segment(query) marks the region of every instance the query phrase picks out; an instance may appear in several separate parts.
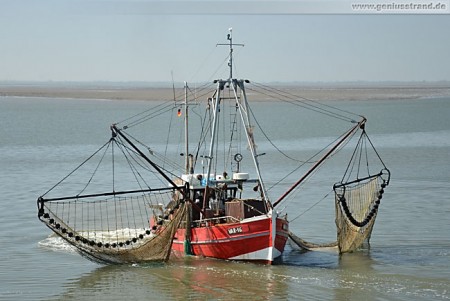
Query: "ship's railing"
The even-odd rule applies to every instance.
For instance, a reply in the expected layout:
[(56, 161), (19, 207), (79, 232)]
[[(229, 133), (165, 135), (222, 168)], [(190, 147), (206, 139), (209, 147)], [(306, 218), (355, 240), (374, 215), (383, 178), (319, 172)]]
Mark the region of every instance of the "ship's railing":
[(218, 217), (208, 218), (193, 221), (194, 226), (207, 226), (224, 223), (240, 222), (240, 220), (235, 217), (231, 216), (222, 216)]

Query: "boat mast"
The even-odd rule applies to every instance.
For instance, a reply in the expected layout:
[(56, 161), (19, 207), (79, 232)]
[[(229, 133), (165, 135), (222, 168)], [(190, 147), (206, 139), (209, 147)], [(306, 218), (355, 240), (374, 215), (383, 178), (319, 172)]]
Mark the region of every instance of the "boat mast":
[(244, 44), (233, 44), (232, 39), (232, 28), (229, 28), (229, 33), (227, 36), (227, 38), (229, 42), (228, 44), (216, 44), (216, 46), (229, 46), (230, 51), (229, 54), (228, 67), (229, 65), (229, 74), (228, 83), (230, 84), (231, 81), (233, 77), (233, 46), (244, 46)]
[(220, 79), (217, 83), (217, 87), (215, 97), (214, 97), (210, 99), (213, 116), (212, 133), (209, 151), (208, 156), (206, 157), (208, 161), (207, 173), (206, 174), (205, 185), (207, 189), (209, 187), (210, 179), (210, 175), (212, 167), (215, 140), (217, 133), (217, 126), (219, 110), (220, 100), (221, 93), (219, 92), (223, 89), (225, 82), (221, 80)]
[[(257, 154), (254, 140), (253, 131), (253, 127), (250, 120), (249, 111), (250, 111), (248, 101), (245, 90), (244, 82), (248, 82), (248, 81), (232, 79), (233, 86), (233, 90), (240, 114), (242, 122), (245, 127), (245, 132), (251, 154), (256, 171), (259, 182), (260, 190), (263, 198), (271, 207), (269, 200), (267, 192), (261, 174), (259, 166), (259, 162), (258, 157), (264, 154)], [(239, 87), (242, 93), (242, 101), (237, 93), (237, 86)]]
[[(250, 81), (239, 80), (233, 78), (233, 46), (244, 46), (244, 44), (234, 44), (232, 40), (232, 28), (230, 28), (227, 37), (229, 44), (216, 44), (222, 46), (229, 46), (229, 59), (228, 63), (229, 69), (229, 78), (227, 81), (223, 81), (224, 85), (226, 83), (232, 87), (237, 106), (240, 113), (241, 120), (245, 128), (246, 137), (248, 142), (249, 147), (253, 160), (259, 182), (260, 187), (263, 199), (270, 205), (269, 200), (261, 174), (259, 167), (258, 154), (256, 154), (256, 150), (253, 135), (253, 128), (251, 124), (249, 113), (249, 106), (248, 101), (245, 90), (244, 83)], [(238, 87), (242, 94), (242, 100), (238, 93)]]
[(233, 53), (232, 32), (232, 28), (229, 28), (229, 32), (230, 32), (227, 36), (227, 38), (229, 41), (230, 48), (229, 59), (228, 65), (230, 69), (230, 73), (229, 77), (230, 81), (233, 77), (233, 71), (232, 73), (233, 67)]
[(189, 149), (189, 137), (188, 132), (189, 134), (188, 125), (188, 95), (187, 97), (188, 89), (187, 83), (185, 80), (184, 84), (185, 92), (185, 101), (184, 112), (185, 132), (185, 170), (186, 174), (191, 174), (190, 160)]
[(208, 163), (207, 172), (205, 182), (206, 187), (208, 187), (210, 182), (210, 175), (212, 167), (212, 160), (214, 152), (214, 148), (215, 140), (217, 133), (217, 126), (220, 103), (221, 92), (224, 88), (226, 84), (230, 85), (232, 80), (232, 69), (233, 61), (232, 57), (233, 49), (233, 45), (244, 46), (243, 44), (232, 44), (232, 28), (228, 28), (230, 33), (226, 36), (229, 42), (228, 44), (216, 44), (216, 46), (229, 46), (230, 49), (228, 65), (230, 69), (229, 78), (226, 80), (216, 80), (217, 86), (216, 92), (213, 98), (210, 99), (213, 116), (212, 133), (210, 147), (208, 157), (207, 155)]

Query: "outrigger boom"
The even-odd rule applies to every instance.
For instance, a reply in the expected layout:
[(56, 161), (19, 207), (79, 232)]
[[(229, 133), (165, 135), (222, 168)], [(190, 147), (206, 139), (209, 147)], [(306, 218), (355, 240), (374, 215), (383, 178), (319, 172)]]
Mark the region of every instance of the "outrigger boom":
[[(205, 85), (208, 95), (205, 106), (199, 108), (204, 111), (204, 119), (188, 121), (189, 107), (187, 82), (184, 86), (184, 165), (170, 159), (168, 155), (177, 156), (175, 149), (167, 150), (177, 135), (168, 135), (165, 154), (161, 156), (152, 150), (150, 158), (137, 146), (140, 142), (127, 131), (130, 127), (147, 121), (165, 112), (170, 113), (180, 105), (174, 93), (174, 102), (165, 102), (125, 120), (128, 125), (111, 124), (112, 137), (96, 152), (49, 190), (38, 198), (38, 218), (50, 229), (74, 247), (84, 256), (92, 260), (109, 263), (128, 263), (168, 260), (171, 255), (178, 257), (191, 255), (221, 259), (253, 261), (271, 264), (282, 255), (289, 236), (301, 246), (309, 248), (315, 245), (306, 243), (290, 232), (287, 214), (275, 209), (295, 190), (361, 129), (362, 133), (341, 181), (333, 186), (338, 241), (328, 245), (337, 245), (341, 253), (354, 251), (369, 239), (390, 174), (365, 132), (366, 117), (324, 105), (314, 101), (249, 81), (233, 77), (233, 47), (245, 44), (234, 44), (231, 27), (227, 36), (228, 43), (215, 46), (229, 46), (228, 63), (229, 72), (226, 79), (217, 79)], [(285, 179), (303, 166), (303, 162), (284, 153), (267, 137), (250, 107), (246, 90), (275, 98), (279, 101), (295, 105), (346, 122), (344, 133), (314, 156), (315, 160), (323, 154), (291, 187), (272, 204), (262, 176), (259, 157), (265, 153), (257, 153), (255, 135), (262, 133), (277, 151), (289, 159), (301, 164), (283, 178)], [(378, 156), (383, 166), (381, 173), (373, 173), (368, 167), (370, 145)], [(189, 144), (195, 135), (189, 136), (189, 130), (198, 128), (198, 144), (194, 150), (195, 158), (190, 152)], [(206, 159), (206, 165), (196, 166), (198, 156)], [(272, 152), (268, 152), (272, 164), (279, 162)], [(112, 189), (104, 190), (112, 174)], [(115, 172), (115, 161), (119, 162), (120, 174)], [(69, 191), (76, 191), (70, 196), (58, 196)], [(355, 115), (361, 117), (359, 122), (354, 121)], [(103, 166), (112, 162), (112, 169)], [(222, 118), (228, 112), (231, 118)], [(183, 140), (179, 134), (178, 146)], [(191, 111), (202, 118), (198, 111)], [(243, 162), (244, 152), (248, 155)], [(120, 152), (114, 150), (117, 146)]]
[(310, 169), (281, 196), (278, 199), (273, 205), (274, 208), (279, 204), (297, 187), (323, 163), (326, 159), (330, 157), (336, 149), (340, 146), (354, 133), (359, 129), (363, 129), (365, 124), (367, 120), (366, 118), (362, 116), (362, 120), (360, 121), (345, 134), (344, 134), (343, 138), (338, 141), (330, 150), (315, 163)]

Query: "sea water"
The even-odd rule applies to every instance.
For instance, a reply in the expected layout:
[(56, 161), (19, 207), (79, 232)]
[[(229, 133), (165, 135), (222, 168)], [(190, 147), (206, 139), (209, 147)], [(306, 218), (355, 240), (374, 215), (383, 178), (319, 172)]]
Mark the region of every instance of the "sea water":
[[(381, 204), (369, 249), (339, 256), (335, 251), (302, 252), (288, 245), (280, 261), (271, 266), (191, 257), (162, 263), (127, 265), (99, 265), (86, 260), (55, 236), (37, 218), (36, 199), (100, 146), (110, 137), (109, 125), (147, 109), (152, 103), (135, 101), (113, 101), (37, 98), (19, 98), (1, 97), (0, 103), (0, 300), (116, 300), (121, 299), (150, 300), (446, 300), (450, 298), (450, 98), (394, 100), (336, 101), (331, 105), (364, 115), (368, 118), (367, 132), (393, 176)], [(296, 150), (315, 151), (327, 138), (320, 136), (321, 128), (307, 128), (307, 116), (279, 112), (279, 103), (256, 102), (253, 111), (270, 121), (261, 121), (273, 143), (289, 154), (296, 154)], [(296, 194), (292, 203), (281, 207), (292, 221), (289, 228), (297, 235), (313, 242), (335, 241), (334, 208), (331, 200), (320, 201), (321, 196), (307, 190)], [(272, 170), (263, 174), (269, 185), (276, 181), (272, 178), (285, 172), (287, 167), (276, 161), (271, 161), (268, 154), (260, 160), (265, 170)], [(307, 183), (312, 186), (329, 179), (324, 177)], [(259, 146), (264, 149), (270, 144), (262, 141)], [(324, 119), (322, 127), (333, 127)], [(269, 191), (275, 196), (281, 189)], [(162, 135), (158, 143), (166, 141)]]

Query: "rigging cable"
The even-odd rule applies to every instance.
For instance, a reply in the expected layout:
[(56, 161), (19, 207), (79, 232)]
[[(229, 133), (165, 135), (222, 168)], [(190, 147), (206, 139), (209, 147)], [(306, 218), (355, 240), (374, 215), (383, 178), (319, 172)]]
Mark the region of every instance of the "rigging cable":
[[(293, 104), (315, 112), (319, 113), (338, 119), (345, 121), (354, 123), (355, 121), (351, 118), (342, 114), (332, 111), (333, 110), (340, 112), (349, 114), (355, 116), (360, 116), (360, 115), (328, 105), (324, 104), (318, 102), (308, 98), (295, 95), (291, 93), (274, 88), (261, 84), (252, 82), (252, 84), (267, 92), (273, 93), (278, 96), (284, 97), (286, 99), (279, 99), (279, 100)], [(269, 94), (258, 91), (259, 90), (249, 88), (249, 90), (268, 96), (273, 97), (272, 94)], [(308, 102), (314, 103), (312, 104), (306, 102)]]
[[(207, 116), (206, 112), (208, 112), (205, 110), (204, 118), (197, 112), (196, 107), (195, 105), (194, 108), (190, 111), (192, 112), (199, 118), (201, 131), (200, 134), (200, 138), (195, 152), (196, 154), (197, 155), (193, 156), (192, 164), (193, 164), (192, 168), (195, 169), (199, 153), (202, 143), (204, 143), (205, 139), (203, 136), (204, 132), (204, 125), (206, 121), (206, 116)], [(195, 94), (194, 96), (194, 100), (197, 100), (198, 98)], [(194, 93), (188, 86), (189, 91), (194, 94)], [(204, 95), (200, 96), (203, 97)]]
[(205, 58), (203, 62), (199, 65), (198, 69), (194, 72), (189, 81), (192, 81), (197, 75), (204, 66), (211, 56), (215, 51), (217, 47), (218, 46), (213, 46), (209, 53)]
[(232, 105), (230, 103), (230, 120), (231, 130), (230, 128), (231, 133), (229, 146), (227, 156), (227, 161), (229, 160), (229, 162), (225, 162), (225, 166), (229, 164), (230, 164), (231, 169), (233, 168), (232, 159), (231, 161), (232, 154), (231, 154), (233, 146), (233, 142), (235, 138), (234, 135), (236, 131), (236, 134), (238, 130), (237, 127), (238, 121), (237, 123), (238, 109), (238, 104), (234, 103), (234, 113), (232, 113), (232, 109), (233, 109)]
[[(206, 146), (205, 139), (206, 141), (206, 136), (208, 132), (211, 125), (209, 121), (207, 124), (208, 110), (205, 110), (204, 116), (202, 121), (201, 122), (201, 128), (200, 139), (199, 139), (195, 154), (195, 155), (193, 164), (195, 168), (197, 162), (200, 150), (202, 146)], [(196, 114), (201, 118), (201, 117), (197, 112)], [(206, 128), (205, 126), (206, 124)]]
[[(129, 157), (138, 164), (139, 164), (136, 160), (131, 154), (128, 148), (127, 147), (121, 148), (119, 147), (121, 150), (135, 178), (136, 182), (141, 190), (144, 190), (143, 185), (142, 187), (141, 182), (142, 181), (148, 189), (151, 189), (150, 185), (148, 184), (137, 169), (132, 163)], [(145, 220), (142, 214), (142, 210), (139, 201), (139, 212), (141, 216), (141, 220)], [(148, 213), (146, 206), (145, 208), (145, 212)], [(145, 198), (145, 194), (143, 192), (143, 198)], [(122, 143), (121, 141), (121, 145), (126, 146)], [(128, 152), (126, 153), (125, 154), (125, 149)], [(131, 202), (132, 206), (133, 208), (133, 202)], [(128, 153), (129, 156), (127, 156), (127, 153)], [(135, 223), (135, 227), (136, 229), (136, 225)], [(140, 181), (139, 178), (142, 180)]]
[[(173, 112), (176, 107), (176, 99), (174, 99), (174, 105), (172, 109), (172, 113), (170, 115), (170, 119), (168, 129), (166, 142), (165, 147), (164, 156), (167, 157), (167, 151), (169, 143), (170, 134), (172, 126), (173, 116)], [(164, 168), (164, 163), (163, 166)], [(165, 164), (165, 161), (164, 162)]]
[[(365, 160), (367, 172), (370, 176), (369, 163), (367, 141), (369, 142), (372, 149), (377, 156), (384, 169), (388, 169), (387, 168), (367, 134), (367, 132), (363, 129), (360, 137), (355, 148), (342, 178), (341, 183), (343, 183), (346, 176), (347, 176), (346, 182), (348, 181), (354, 169), (357, 159), (358, 161), (357, 178), (359, 178), (359, 172), (361, 164), (363, 157), (363, 148), (364, 150)], [(359, 150), (359, 155), (356, 154)]]
[(114, 143), (112, 143), (112, 191), (115, 192), (115, 166), (114, 157), (115, 159), (114, 152)]
[[(170, 171), (166, 168), (165, 168), (160, 165), (155, 163), (156, 166), (169, 174), (174, 177), (179, 178), (179, 175), (174, 173), (175, 172)], [(173, 165), (172, 167), (175, 169), (176, 169), (178, 168), (177, 172), (178, 171), (182, 170), (182, 167), (179, 165), (171, 161), (168, 161), (166, 157), (163, 156), (164, 159), (166, 159), (162, 161), (167, 162), (168, 162)], [(141, 167), (147, 170), (152, 172), (153, 174), (157, 175), (159, 174), (152, 170), (147, 167), (143, 167), (146, 166), (145, 161), (141, 161), (144, 163), (140, 164), (135, 160)], [(142, 158), (141, 157), (135, 150), (131, 149), (123, 144), (124, 146), (132, 152), (135, 153), (136, 157)], [(158, 177), (156, 178), (160, 179), (161, 183), (166, 184), (163, 180)], [(136, 139), (129, 135), (127, 132), (127, 136), (133, 139)], [(175, 168), (173, 166), (177, 166)]]
[(108, 150), (110, 145), (113, 145), (112, 141), (115, 139), (111, 138), (104, 152), (97, 165), (90, 178), (83, 189), (77, 194), (80, 195), (87, 189), (87, 188), (91, 182), (93, 178), (100, 166)]
[(280, 153), (287, 158), (294, 161), (304, 163), (313, 163), (315, 162), (305, 161), (299, 160), (291, 157), (285, 153), (273, 143), (273, 142), (268, 136), (262, 128), (255, 116), (251, 108), (249, 108), (250, 112), (253, 117), (253, 119), (260, 130), (269, 143)]
[(321, 199), (309, 207), (294, 218), (289, 220), (289, 222), (292, 222), (299, 218), (306, 213), (312, 209), (320, 203), (325, 199), (333, 192), (335, 192), (332, 190), (328, 193)]
[(110, 140), (107, 141), (109, 142), (107, 142), (97, 150), (90, 156), (86, 159), (80, 164), (72, 171), (67, 175), (63, 178), (57, 183), (44, 193), (41, 197), (45, 196), (46, 195), (56, 187), (59, 185), (74, 173), (80, 168), (87, 162), (91, 159), (99, 152), (110, 143)]
[[(127, 129), (143, 123), (149, 120), (159, 116), (173, 110), (174, 106), (178, 106), (184, 102), (184, 94), (180, 93), (175, 100), (175, 105), (173, 104), (173, 100), (168, 103), (167, 101), (164, 101), (155, 106), (152, 107), (144, 111), (127, 118), (115, 124), (118, 125), (127, 122), (129, 122), (122, 127), (123, 129)], [(199, 87), (197, 93), (204, 93), (199, 96), (201, 97), (211, 93), (212, 89), (208, 89), (214, 84), (209, 82), (205, 83)]]
[[(268, 190), (272, 189), (273, 188), (283, 181), (302, 167), (307, 163), (310, 162), (316, 162), (318, 161), (313, 161), (313, 159), (323, 152), (338, 141), (344, 136), (347, 134), (343, 133), (342, 135), (338, 137), (320, 150), (313, 155), (306, 161), (298, 166), (293, 170), (281, 179), (271, 186)], [(351, 139), (356, 133), (355, 131), (349, 138), (346, 142), (342, 144), (339, 148), (335, 150), (333, 154), (335, 154), (339, 152), (343, 147), (348, 144)], [(330, 159), (332, 155), (331, 154)]]
[[(170, 165), (174, 170), (178, 170), (178, 171), (182, 170), (182, 169), (181, 165), (180, 165), (174, 161), (169, 160), (169, 158), (161, 155), (157, 152), (151, 149), (146, 145), (142, 142), (137, 139), (127, 132), (126, 134), (130, 139), (134, 140), (135, 143), (140, 145), (147, 149), (151, 155), (158, 159), (166, 164)], [(135, 150), (131, 149), (130, 148), (131, 151), (137, 155), (138, 155)], [(145, 161), (143, 165), (147, 165), (145, 163)]]

